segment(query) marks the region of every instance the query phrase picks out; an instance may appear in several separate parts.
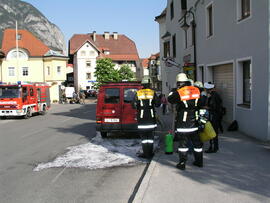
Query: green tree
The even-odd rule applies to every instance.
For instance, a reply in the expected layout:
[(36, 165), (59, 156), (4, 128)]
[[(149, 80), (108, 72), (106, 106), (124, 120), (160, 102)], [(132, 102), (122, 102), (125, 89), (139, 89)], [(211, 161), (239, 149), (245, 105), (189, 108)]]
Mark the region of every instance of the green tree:
[(114, 65), (115, 66), (112, 62), (112, 60), (108, 58), (103, 58), (105, 59), (101, 59), (97, 60), (96, 65), (96, 69), (94, 74), (97, 79), (97, 83), (95, 84), (95, 88), (100, 88), (98, 87), (106, 82), (118, 82), (119, 80), (119, 75), (118, 71), (114, 69)]
[(135, 75), (133, 71), (132, 71), (128, 65), (122, 65), (118, 71), (120, 77), (120, 81), (126, 80), (131, 81), (135, 79)]

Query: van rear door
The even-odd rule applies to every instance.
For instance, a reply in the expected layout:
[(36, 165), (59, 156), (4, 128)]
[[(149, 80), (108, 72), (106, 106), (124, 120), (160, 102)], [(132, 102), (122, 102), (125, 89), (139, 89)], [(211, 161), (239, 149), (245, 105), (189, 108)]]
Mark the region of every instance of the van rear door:
[[(102, 106), (103, 122), (101, 123), (108, 124), (115, 124), (115, 127), (120, 127), (121, 119), (121, 113), (120, 92), (120, 88), (114, 87), (110, 88), (105, 88), (104, 93), (104, 105)], [(117, 125), (118, 124), (120, 125)]]
[(122, 128), (125, 129), (137, 129), (137, 121), (136, 117), (137, 111), (132, 106), (132, 102), (138, 89), (139, 88), (135, 86), (131, 87), (124, 87), (123, 90), (122, 113)]

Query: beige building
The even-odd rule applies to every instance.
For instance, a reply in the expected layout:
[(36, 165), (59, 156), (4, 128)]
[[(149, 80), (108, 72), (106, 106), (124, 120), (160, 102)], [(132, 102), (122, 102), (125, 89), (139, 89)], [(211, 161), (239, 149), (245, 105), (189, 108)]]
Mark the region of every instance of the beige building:
[(18, 30), (17, 39), (18, 39), (16, 44), (16, 31), (13, 29), (6, 29), (3, 36), (2, 43), (2, 50), (5, 56), (2, 60), (0, 79), (2, 82), (6, 82), (15, 83), (19, 81), (24, 82), (46, 82), (51, 86), (50, 91), (51, 102), (58, 102), (60, 95), (59, 95), (61, 83), (66, 80), (66, 69), (68, 57), (61, 54), (57, 52), (53, 51), (38, 39), (34, 35), (28, 31), (24, 30)]

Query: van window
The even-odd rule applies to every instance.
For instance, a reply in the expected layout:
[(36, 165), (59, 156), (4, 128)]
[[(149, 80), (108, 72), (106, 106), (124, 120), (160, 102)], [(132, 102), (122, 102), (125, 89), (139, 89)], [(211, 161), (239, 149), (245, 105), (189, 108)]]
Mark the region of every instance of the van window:
[(138, 89), (134, 88), (125, 88), (124, 91), (124, 102), (127, 103), (131, 103), (133, 100), (136, 93)]
[(119, 103), (120, 99), (120, 89), (118, 88), (107, 88), (105, 91), (105, 98), (104, 103), (110, 103), (112, 104)]

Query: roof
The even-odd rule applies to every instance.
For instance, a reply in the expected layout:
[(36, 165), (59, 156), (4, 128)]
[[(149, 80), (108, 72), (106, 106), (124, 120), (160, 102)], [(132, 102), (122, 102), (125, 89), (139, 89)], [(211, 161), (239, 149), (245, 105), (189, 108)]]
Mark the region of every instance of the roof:
[(155, 60), (159, 58), (160, 57), (160, 53), (159, 52), (155, 54), (152, 54), (149, 58), (149, 60)]
[(144, 68), (148, 68), (149, 59), (145, 58), (143, 59), (141, 59), (141, 63), (143, 68), (146, 69)]
[(168, 8), (165, 8), (160, 15), (155, 17), (155, 21), (157, 21), (157, 20), (166, 16), (166, 9)]
[(96, 34), (96, 39), (97, 40), (93, 41), (93, 34), (76, 34), (74, 35), (73, 35), (69, 42), (69, 54), (73, 55), (77, 52), (79, 48), (83, 46), (87, 41), (91, 43), (93, 45), (100, 51), (109, 51), (109, 55), (103, 55), (105, 54), (101, 53), (100, 58), (110, 58), (113, 60), (130, 61), (139, 60), (139, 58), (136, 46), (134, 42), (130, 39), (124, 35), (122, 35), (118, 34), (118, 38), (116, 39), (115, 40), (111, 34), (107, 40), (104, 38), (104, 34)]
[[(42, 42), (37, 38), (30, 32), (26, 30), (18, 30), (18, 34), (22, 35), (20, 40), (18, 40), (18, 47), (22, 49), (26, 49), (29, 53), (30, 56), (43, 56), (51, 49), (48, 47)], [(7, 55), (8, 52), (13, 49), (16, 48), (16, 30), (14, 29), (6, 29), (4, 32), (3, 36), (2, 45), (2, 51)]]

